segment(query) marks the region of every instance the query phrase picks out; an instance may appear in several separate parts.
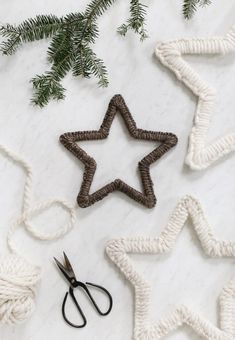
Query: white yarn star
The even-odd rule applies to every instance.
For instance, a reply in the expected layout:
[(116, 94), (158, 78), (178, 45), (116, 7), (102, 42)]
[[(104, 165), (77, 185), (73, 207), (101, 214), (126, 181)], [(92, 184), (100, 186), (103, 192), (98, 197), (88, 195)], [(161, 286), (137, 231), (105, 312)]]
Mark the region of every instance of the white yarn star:
[(219, 138), (209, 145), (206, 145), (206, 139), (209, 127), (211, 115), (213, 114), (216, 98), (216, 92), (211, 85), (207, 84), (201, 77), (183, 58), (184, 55), (224, 55), (235, 51), (235, 25), (224, 37), (202, 38), (183, 39), (159, 43), (155, 50), (156, 55), (163, 64), (175, 74), (177, 78), (187, 86), (198, 98), (198, 102), (194, 120), (194, 124), (190, 135), (188, 153), (186, 158), (186, 162), (193, 170), (200, 170), (206, 168), (225, 155), (231, 153), (235, 148), (235, 131), (231, 132)]
[(235, 277), (224, 287), (219, 298), (220, 310), (220, 328), (214, 325), (209, 321), (185, 305), (176, 306), (175, 309), (164, 318), (155, 323), (151, 322), (149, 315), (150, 304), (151, 300), (151, 289), (150, 285), (141, 274), (137, 271), (128, 254), (132, 253), (161, 254), (171, 251), (175, 244), (178, 236), (183, 228), (186, 221), (190, 217), (194, 228), (202, 247), (204, 253), (210, 257), (235, 257), (235, 242), (219, 240), (215, 238), (199, 202), (194, 198), (190, 196), (185, 196), (177, 205), (169, 221), (167, 226), (161, 233), (159, 237), (153, 238), (135, 237), (110, 240), (106, 248), (107, 253), (110, 258), (123, 273), (127, 280), (134, 286), (135, 292), (134, 340), (155, 340), (164, 337), (184, 324), (188, 325), (195, 333), (208, 340), (235, 340)]

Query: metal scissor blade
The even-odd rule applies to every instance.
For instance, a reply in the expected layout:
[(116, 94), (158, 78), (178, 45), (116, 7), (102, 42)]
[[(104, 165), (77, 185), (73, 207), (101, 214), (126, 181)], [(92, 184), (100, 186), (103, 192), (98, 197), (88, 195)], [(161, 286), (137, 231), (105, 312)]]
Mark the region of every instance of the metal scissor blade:
[(73, 270), (72, 266), (65, 252), (63, 252), (65, 264), (65, 266), (67, 269), (73, 276), (75, 279), (75, 274)]
[(65, 266), (63, 265), (54, 257), (54, 259), (58, 267), (67, 280), (71, 283), (72, 278), (73, 279), (76, 279), (75, 276), (74, 272), (66, 254), (64, 252), (65, 262)]

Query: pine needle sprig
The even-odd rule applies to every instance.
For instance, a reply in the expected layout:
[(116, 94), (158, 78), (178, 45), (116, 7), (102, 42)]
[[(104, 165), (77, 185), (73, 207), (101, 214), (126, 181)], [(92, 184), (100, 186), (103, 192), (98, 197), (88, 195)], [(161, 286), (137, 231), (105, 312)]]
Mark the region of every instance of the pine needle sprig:
[(195, 13), (198, 7), (199, 6), (203, 6), (201, 7), (211, 4), (211, 0), (184, 0), (183, 7), (183, 14), (186, 19), (191, 19)]
[(72, 47), (71, 41), (72, 31), (67, 29), (63, 26), (53, 37), (50, 45), (48, 49), (48, 60), (52, 63), (51, 70), (42, 75), (38, 75), (34, 78), (32, 80), (33, 87), (35, 91), (32, 99), (32, 103), (41, 107), (45, 106), (52, 99), (60, 100), (65, 98), (65, 88), (59, 83), (66, 75), (72, 67), (75, 57)]
[(99, 34), (97, 23), (97, 19), (116, 1), (114, 0), (92, 0), (88, 5), (85, 11), (84, 15), (83, 20), (81, 20), (80, 26), (76, 33), (74, 37), (73, 43), (75, 52), (77, 55), (74, 65), (73, 70), (73, 75), (78, 76), (82, 76), (88, 78), (93, 74), (94, 76), (98, 78), (98, 85), (102, 87), (107, 87), (108, 85), (107, 71), (105, 66), (102, 60), (98, 58), (89, 46), (89, 45), (94, 43)]
[(53, 15), (38, 16), (32, 19), (28, 19), (18, 26), (6, 25), (1, 28), (1, 34), (8, 39), (0, 47), (3, 54), (13, 54), (22, 43), (47, 38), (52, 38), (50, 45), (47, 52), (48, 60), (52, 65), (50, 70), (44, 74), (38, 75), (31, 80), (34, 90), (32, 101), (35, 105), (42, 107), (48, 104), (51, 99), (61, 100), (65, 97), (65, 90), (60, 82), (71, 69), (74, 76), (80, 76), (90, 78), (92, 75), (98, 78), (98, 86), (106, 87), (108, 84), (107, 70), (102, 60), (96, 56), (96, 55), (89, 45), (94, 43), (99, 34), (98, 27), (96, 21), (112, 4), (116, 0), (93, 0), (87, 7), (84, 13), (72, 13), (62, 18), (58, 18)]
[(60, 100), (65, 98), (64, 94), (65, 90), (59, 81), (56, 81), (50, 73), (49, 72), (43, 75), (38, 75), (34, 78), (31, 81), (33, 85), (34, 89), (34, 93), (32, 99), (31, 98), (32, 103), (42, 108), (43, 107), (48, 104), (51, 99)]
[[(43, 39), (51, 39), (47, 54), (47, 59), (51, 65), (50, 69), (41, 75), (37, 75), (31, 80), (34, 91), (32, 101), (35, 105), (42, 107), (48, 104), (51, 99), (62, 100), (65, 96), (65, 89), (61, 84), (61, 82), (68, 72), (72, 72), (73, 76), (79, 76), (87, 78), (94, 76), (98, 81), (98, 86), (105, 87), (108, 85), (108, 77), (107, 70), (102, 60), (97, 56), (92, 47), (99, 35), (99, 29), (97, 24), (98, 18), (117, 0), (91, 0), (84, 12), (71, 13), (60, 18), (54, 15), (39, 15), (34, 18), (31, 18), (18, 25), (6, 24), (0, 28), (0, 34), (6, 39), (0, 45), (0, 51), (5, 55), (13, 55), (21, 45), (25, 43)], [(128, 20), (118, 28), (118, 32), (124, 37), (130, 29), (140, 36), (140, 40), (144, 40), (148, 36), (145, 27), (146, 9), (146, 5), (142, 4), (140, 0), (130, 0), (130, 16)], [(186, 18), (190, 18), (196, 10), (198, 5), (207, 5), (211, 0), (184, 0), (184, 14)]]
[(0, 28), (0, 32), (3, 37), (7, 37), (8, 39), (2, 43), (0, 47), (3, 54), (8, 55), (15, 53), (17, 49), (22, 43), (35, 41), (36, 40), (44, 39), (53, 36), (56, 32), (61, 27), (63, 23), (62, 19), (58, 18), (53, 15), (40, 15), (30, 19), (24, 21), (23, 23), (18, 26), (14, 26), (8, 24)]
[(98, 19), (98, 17), (102, 16), (105, 11), (116, 1), (114, 0), (92, 0), (88, 5), (85, 11), (84, 15), (87, 19), (89, 21), (93, 19), (94, 20)]
[(84, 47), (80, 50), (81, 54), (77, 56), (77, 57), (74, 63), (73, 70), (73, 75), (76, 76), (81, 75), (84, 77), (89, 78), (92, 74), (96, 77), (98, 78), (98, 85), (101, 87), (105, 87), (108, 85), (107, 72), (106, 68), (104, 65), (103, 61), (96, 56), (96, 55), (92, 50), (92, 49), (87, 46), (82, 46)]
[(130, 3), (130, 11), (131, 15), (127, 22), (121, 25), (118, 29), (118, 33), (122, 35), (123, 36), (125, 36), (129, 30), (133, 30), (135, 33), (139, 34), (140, 38), (141, 41), (145, 40), (148, 37), (147, 32), (145, 28), (145, 24), (146, 10), (147, 6), (143, 4), (138, 0), (131, 0)]

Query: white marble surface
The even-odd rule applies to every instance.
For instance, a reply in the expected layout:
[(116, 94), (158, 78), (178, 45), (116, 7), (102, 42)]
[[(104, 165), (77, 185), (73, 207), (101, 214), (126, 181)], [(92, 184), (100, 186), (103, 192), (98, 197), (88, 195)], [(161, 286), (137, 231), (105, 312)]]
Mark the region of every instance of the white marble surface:
[[(235, 5), (231, 0), (215, 1), (208, 9), (200, 10), (191, 22), (185, 22), (180, 15), (180, 5), (182, 1), (169, 0), (165, 1), (149, 1), (148, 22), (149, 39), (142, 45), (132, 33), (124, 40), (115, 33), (115, 29), (127, 15), (127, 1), (118, 1), (100, 21), (101, 35), (94, 49), (104, 59), (109, 71), (110, 85), (108, 89), (97, 89), (95, 81), (76, 79), (69, 76), (63, 81), (67, 91), (66, 101), (58, 103), (51, 103), (43, 110), (30, 106), (31, 86), (28, 81), (37, 73), (41, 73), (48, 67), (45, 56), (47, 42), (30, 44), (19, 50), (15, 57), (0, 57), (0, 118), (1, 142), (22, 155), (31, 162), (35, 172), (34, 189), (35, 201), (59, 196), (75, 202), (82, 176), (82, 167), (58, 142), (59, 135), (66, 131), (98, 128), (110, 99), (116, 92), (123, 95), (139, 127), (174, 132), (179, 138), (179, 145), (151, 167), (151, 171), (158, 199), (158, 206), (152, 210), (147, 210), (119, 193), (114, 193), (99, 203), (85, 210), (77, 209), (77, 224), (73, 231), (63, 239), (55, 243), (40, 243), (31, 239), (24, 231), (19, 232), (16, 239), (26, 255), (43, 266), (43, 277), (38, 291), (36, 311), (28, 323), (15, 327), (0, 326), (0, 340), (38, 340), (43, 338), (59, 340), (77, 338), (89, 340), (97, 338), (105, 340), (131, 340), (133, 325), (133, 291), (106, 258), (104, 248), (107, 240), (117, 236), (146, 235), (158, 235), (167, 222), (169, 215), (179, 199), (186, 194), (192, 194), (199, 198), (217, 235), (223, 238), (235, 239), (234, 216), (235, 205), (234, 182), (235, 158), (231, 155), (205, 171), (196, 173), (183, 165), (196, 102), (194, 97), (167, 71), (157, 62), (153, 54), (155, 44), (160, 40), (189, 36), (201, 36), (224, 33), (235, 23)], [(223, 286), (234, 274), (234, 260), (207, 259), (203, 254), (199, 244), (190, 228), (184, 228), (173, 253), (166, 257), (137, 256), (133, 259), (153, 285), (152, 315), (154, 319), (161, 317), (176, 303), (187, 302), (205, 315), (214, 323), (218, 322), (217, 298)], [(63, 249), (70, 255), (80, 279), (102, 284), (112, 292), (114, 299), (114, 307), (111, 316), (100, 319), (81, 296), (81, 302), (88, 318), (88, 326), (82, 330), (71, 329), (62, 320), (60, 307), (67, 286), (58, 273), (53, 263), (53, 256), (61, 257)], [(82, 144), (98, 161), (98, 169), (93, 186), (94, 190), (115, 177), (120, 177), (138, 189), (140, 185), (136, 165), (138, 160), (154, 146), (132, 141), (126, 132), (122, 120), (118, 116), (114, 122), (109, 139), (98, 143), (92, 142)], [(222, 58), (192, 57), (191, 61), (210, 82), (219, 90), (218, 108), (213, 117), (209, 138), (214, 138), (230, 129), (234, 123), (235, 55)], [(23, 172), (1, 156), (0, 163), (0, 183), (1, 253), (6, 253), (6, 235), (10, 224), (20, 211), (24, 178)], [(54, 13), (59, 15), (84, 8), (85, 4), (72, 0), (42, 0), (0, 1), (0, 22), (18, 23), (28, 17), (41, 13)], [(54, 209), (38, 218), (37, 224), (43, 228), (49, 225), (54, 228), (64, 221), (64, 215)], [(183, 328), (166, 338), (174, 340), (199, 339), (189, 329)]]

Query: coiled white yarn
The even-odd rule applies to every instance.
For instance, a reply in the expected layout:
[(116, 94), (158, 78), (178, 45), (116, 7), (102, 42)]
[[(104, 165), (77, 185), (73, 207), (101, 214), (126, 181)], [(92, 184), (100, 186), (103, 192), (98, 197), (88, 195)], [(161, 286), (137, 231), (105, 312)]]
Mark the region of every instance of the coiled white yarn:
[(14, 254), (11, 254), (0, 259), (0, 319), (3, 324), (16, 324), (24, 321), (28, 319), (34, 310), (35, 306), (35, 301), (36, 285), (41, 276), (41, 272), (40, 268), (31, 265), (21, 257)]
[(211, 116), (215, 108), (216, 92), (213, 87), (206, 83), (196, 71), (192, 68), (188, 62), (183, 59), (183, 55), (224, 55), (235, 51), (235, 25), (224, 37), (202, 38), (182, 39), (166, 42), (159, 43), (155, 49), (155, 53), (161, 63), (173, 72), (179, 80), (187, 86), (198, 98), (198, 102), (194, 120), (194, 124), (190, 134), (188, 154), (185, 162), (194, 170), (200, 170), (206, 168), (219, 159), (235, 150), (235, 131), (228, 132), (225, 136), (219, 138), (209, 145), (206, 145), (207, 135), (210, 123)]
[(151, 322), (149, 314), (151, 299), (151, 287), (147, 280), (136, 269), (132, 260), (128, 254), (161, 254), (166, 253), (172, 250), (181, 231), (187, 219), (190, 218), (201, 245), (205, 254), (211, 257), (235, 257), (235, 242), (220, 240), (214, 237), (213, 232), (206, 218), (200, 203), (194, 198), (190, 196), (186, 196), (180, 200), (172, 214), (166, 227), (157, 238), (153, 238), (137, 237), (116, 239), (112, 240), (107, 244), (106, 251), (109, 257), (122, 272), (128, 281), (129, 279), (135, 290), (134, 340), (157, 340), (163, 338), (173, 331), (185, 324), (194, 330), (195, 333), (205, 339), (212, 340), (235, 340), (235, 277), (224, 287), (220, 296), (220, 328), (215, 326), (208, 320), (187, 306), (183, 305), (178, 306), (164, 318), (155, 323)]
[[(7, 241), (11, 254), (0, 257), (0, 322), (4, 324), (17, 324), (25, 321), (30, 317), (34, 310), (35, 306), (35, 297), (37, 284), (41, 277), (41, 268), (30, 263), (22, 257), (13, 240), (13, 235), (17, 228), (23, 225), (30, 234), (34, 237), (41, 240), (52, 240), (60, 238), (68, 232), (73, 226), (76, 220), (75, 209), (71, 204), (63, 200), (57, 199), (51, 199), (43, 203), (39, 203), (31, 208), (32, 198), (32, 181), (33, 173), (30, 165), (23, 159), (19, 156), (15, 154), (2, 145), (0, 145), (0, 151), (18, 164), (26, 170), (26, 180), (24, 189), (22, 215), (19, 218), (12, 226), (9, 231)], [(69, 222), (54, 232), (50, 233), (41, 233), (31, 224), (30, 219), (35, 213), (39, 213), (55, 204), (61, 206), (69, 215)]]

